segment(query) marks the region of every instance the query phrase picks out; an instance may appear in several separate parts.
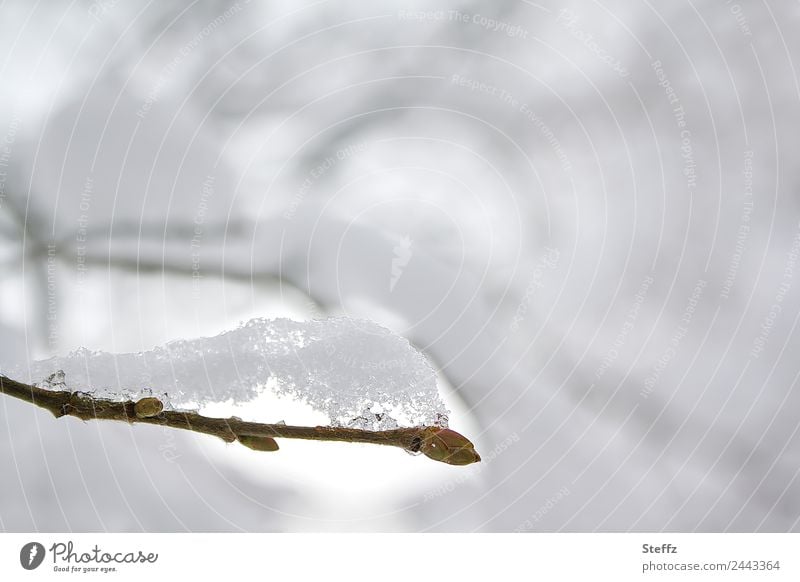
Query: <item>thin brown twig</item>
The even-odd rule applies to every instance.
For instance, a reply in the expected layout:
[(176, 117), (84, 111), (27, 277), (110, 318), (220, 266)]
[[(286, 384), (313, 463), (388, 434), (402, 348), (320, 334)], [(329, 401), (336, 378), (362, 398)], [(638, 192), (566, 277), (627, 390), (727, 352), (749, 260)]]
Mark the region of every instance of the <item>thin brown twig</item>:
[(380, 431), (328, 426), (308, 427), (250, 422), (235, 418), (212, 418), (188, 411), (164, 410), (160, 400), (150, 397), (135, 401), (116, 401), (93, 397), (89, 393), (52, 390), (22, 383), (0, 375), (0, 392), (25, 401), (50, 411), (56, 418), (71, 416), (84, 420), (98, 419), (158, 425), (216, 436), (229, 443), (237, 441), (254, 450), (274, 451), (279, 448), (274, 438), (286, 438), (365, 443), (393, 446), (415, 453), (421, 452), (432, 459), (454, 465), (465, 465), (480, 461), (480, 457), (469, 440), (452, 430), (434, 426), (402, 428)]

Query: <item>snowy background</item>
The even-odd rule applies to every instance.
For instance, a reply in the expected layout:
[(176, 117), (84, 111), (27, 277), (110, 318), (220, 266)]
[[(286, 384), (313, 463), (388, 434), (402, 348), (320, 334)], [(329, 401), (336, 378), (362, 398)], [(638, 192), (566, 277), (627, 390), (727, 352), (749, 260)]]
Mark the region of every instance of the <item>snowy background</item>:
[(800, 4), (711, 0), (692, 2), (245, 2), (138, 3), (112, 0), (37, 3), (13, 0), (0, 5), (0, 361), (5, 367), (85, 347), (115, 352), (147, 350), (172, 339), (216, 335), (254, 316), (306, 319), (336, 314), (373, 319), (407, 338), (430, 359), (452, 412), (451, 426), (473, 439), (485, 462), (454, 468), (379, 447), (281, 441), (280, 453), (266, 454), (182, 432), (60, 418), (13, 399), (0, 397), (0, 530), (230, 531), (796, 531), (800, 530), (800, 292), (800, 83), (798, 79)]

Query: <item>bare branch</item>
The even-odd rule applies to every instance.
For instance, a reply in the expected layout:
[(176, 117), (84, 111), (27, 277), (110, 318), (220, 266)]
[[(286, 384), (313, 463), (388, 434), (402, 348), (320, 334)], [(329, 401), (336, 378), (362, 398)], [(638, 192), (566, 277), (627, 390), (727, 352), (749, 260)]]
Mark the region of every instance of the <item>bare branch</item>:
[(435, 426), (403, 428), (383, 431), (374, 431), (332, 426), (307, 427), (249, 422), (236, 418), (210, 418), (194, 412), (163, 410), (163, 404), (157, 398), (149, 397), (136, 401), (115, 401), (93, 397), (89, 393), (51, 390), (22, 383), (0, 375), (0, 392), (25, 401), (50, 411), (56, 418), (71, 416), (85, 420), (98, 419), (157, 425), (216, 436), (227, 442), (237, 441), (251, 449), (261, 451), (277, 451), (278, 446), (274, 438), (286, 438), (365, 443), (393, 446), (415, 453), (420, 452), (434, 460), (454, 465), (465, 465), (481, 461), (470, 440), (454, 431)]

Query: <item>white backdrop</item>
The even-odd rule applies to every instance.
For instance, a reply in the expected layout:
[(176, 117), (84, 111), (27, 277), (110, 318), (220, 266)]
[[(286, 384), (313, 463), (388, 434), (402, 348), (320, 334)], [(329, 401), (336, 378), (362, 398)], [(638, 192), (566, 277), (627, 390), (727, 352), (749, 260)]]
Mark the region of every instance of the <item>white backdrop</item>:
[(136, 352), (173, 339), (220, 333), (253, 316), (315, 317), (342, 313), (376, 320), (407, 337), (431, 359), (452, 408), (451, 426), (473, 438), (485, 461), (471, 468), (442, 466), (397, 452), (350, 445), (287, 443), (274, 455), (258, 454), (192, 434), (53, 418), (23, 403), (0, 398), (0, 530), (497, 531), (616, 530), (787, 531), (800, 529), (799, 287), (798, 136), (798, 3), (651, 2), (402, 2), (184, 2), (167, 6), (100, 0), (68, 3), (7, 2), (0, 7), (0, 193), (2, 362), (6, 365), (78, 348)]

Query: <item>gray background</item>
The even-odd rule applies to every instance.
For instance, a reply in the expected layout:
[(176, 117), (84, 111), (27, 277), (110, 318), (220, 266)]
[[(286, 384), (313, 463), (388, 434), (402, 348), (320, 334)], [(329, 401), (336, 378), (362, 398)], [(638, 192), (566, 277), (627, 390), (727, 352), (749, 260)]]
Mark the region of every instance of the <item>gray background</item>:
[(0, 261), (0, 359), (5, 366), (76, 349), (139, 351), (172, 339), (215, 334), (253, 316), (315, 317), (338, 313), (373, 319), (407, 337), (430, 358), (454, 412), (450, 424), (475, 440), (485, 463), (465, 468), (443, 466), (393, 450), (290, 442), (274, 455), (257, 454), (192, 434), (54, 418), (23, 403), (0, 398), (0, 530), (493, 531), (797, 531), (800, 527), (800, 404), (798, 350), (800, 219), (798, 208), (798, 4), (794, 2), (398, 2), (140, 3), (7, 1), (0, 6)]

